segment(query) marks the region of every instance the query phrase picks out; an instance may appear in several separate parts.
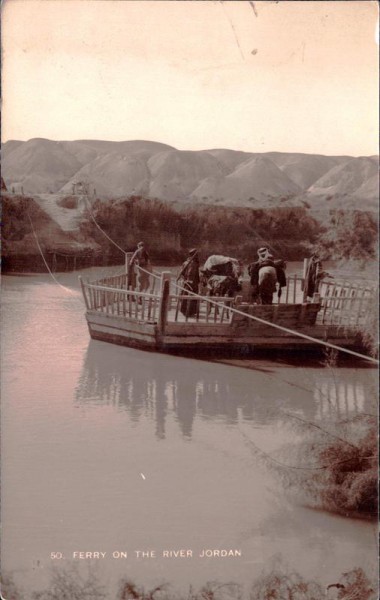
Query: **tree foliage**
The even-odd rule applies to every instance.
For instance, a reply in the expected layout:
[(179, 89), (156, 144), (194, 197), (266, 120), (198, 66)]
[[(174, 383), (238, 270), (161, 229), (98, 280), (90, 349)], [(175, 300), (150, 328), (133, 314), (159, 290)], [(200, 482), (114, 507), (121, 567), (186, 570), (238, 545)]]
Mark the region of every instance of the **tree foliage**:
[[(155, 259), (176, 262), (190, 248), (196, 246), (204, 255), (215, 254), (229, 254), (244, 260), (251, 260), (260, 246), (264, 244), (270, 247), (273, 252), (289, 260), (302, 259), (316, 242), (320, 233), (320, 226), (307, 212), (306, 208), (282, 207), (265, 210), (211, 206), (185, 207), (179, 212), (169, 205), (157, 200), (147, 200), (136, 196), (122, 201), (112, 201), (105, 203), (96, 202), (87, 216), (87, 220), (82, 226), (82, 231), (96, 240), (110, 256), (117, 256), (118, 250), (102, 233), (102, 228), (112, 240), (125, 251), (133, 249), (138, 241), (142, 238), (147, 242)], [(166, 235), (165, 249), (163, 247), (163, 239)]]
[(339, 259), (349, 259), (366, 260), (376, 258), (378, 235), (378, 226), (374, 214), (363, 211), (353, 211), (335, 210), (330, 212), (330, 220), (325, 232), (321, 236), (318, 243), (320, 249), (326, 258)]

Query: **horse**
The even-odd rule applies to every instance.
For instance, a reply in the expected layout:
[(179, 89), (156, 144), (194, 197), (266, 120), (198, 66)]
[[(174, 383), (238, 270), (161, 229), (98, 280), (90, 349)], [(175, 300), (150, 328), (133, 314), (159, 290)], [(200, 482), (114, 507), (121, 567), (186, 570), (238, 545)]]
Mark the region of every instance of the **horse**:
[(207, 282), (208, 296), (216, 296), (225, 297), (223, 296), (233, 297), (234, 293), (241, 290), (241, 286), (238, 280), (234, 277), (227, 275), (212, 275), (208, 278)]
[(207, 276), (216, 275), (228, 276), (235, 277), (237, 280), (242, 274), (242, 265), (237, 259), (220, 255), (211, 255), (205, 262), (202, 270)]
[[(232, 298), (236, 292), (242, 290), (241, 286), (239, 282), (235, 277), (228, 275), (212, 275), (207, 278), (207, 295), (210, 297), (228, 297)], [(210, 303), (207, 303), (207, 313), (210, 314), (212, 306)], [(214, 306), (216, 316), (218, 313), (218, 306)]]

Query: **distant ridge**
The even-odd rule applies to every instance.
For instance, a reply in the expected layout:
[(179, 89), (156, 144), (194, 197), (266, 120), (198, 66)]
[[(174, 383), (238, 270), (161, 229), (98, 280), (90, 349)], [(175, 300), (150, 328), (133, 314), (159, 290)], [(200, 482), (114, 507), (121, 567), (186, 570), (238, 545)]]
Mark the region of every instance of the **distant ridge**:
[(272, 152), (254, 153), (225, 149), (215, 149), (195, 151), (178, 150), (166, 144), (145, 140), (112, 141), (100, 140), (55, 141), (42, 138), (34, 138), (28, 141), (8, 140), (2, 147), (2, 174), (9, 191), (22, 189), (25, 194), (71, 194), (73, 182), (88, 181), (99, 199), (115, 199), (135, 195), (158, 199), (179, 205), (188, 203), (233, 206), (249, 206), (253, 208), (280, 205), (293, 205), (331, 208), (335, 205), (374, 210), (378, 196), (378, 157), (327, 156), (315, 154)]

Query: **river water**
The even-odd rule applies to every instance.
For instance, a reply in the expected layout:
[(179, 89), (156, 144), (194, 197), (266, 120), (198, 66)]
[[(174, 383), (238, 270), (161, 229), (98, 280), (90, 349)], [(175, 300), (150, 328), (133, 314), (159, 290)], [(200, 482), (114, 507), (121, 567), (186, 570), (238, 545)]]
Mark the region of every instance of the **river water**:
[[(318, 360), (305, 362), (269, 357), (252, 360), (200, 360), (144, 352), (89, 340), (76, 272), (56, 275), (59, 285), (47, 275), (4, 276), (2, 299), (3, 340), (2, 345), (2, 568), (30, 592), (46, 587), (53, 566), (60, 569), (74, 563), (84, 571), (91, 563), (113, 599), (116, 581), (124, 575), (147, 587), (167, 580), (182, 590), (191, 583), (196, 587), (210, 580), (234, 581), (247, 586), (269, 565), (279, 562), (307, 578), (315, 578), (325, 585), (336, 582), (342, 572), (361, 565), (369, 575), (376, 571), (376, 525), (365, 521), (349, 519), (308, 508), (301, 500), (287, 498), (270, 463), (260, 460), (262, 453), (278, 456), (279, 449), (301, 435), (289, 429), (289, 414), (317, 423), (321, 418), (344, 418), (353, 414), (373, 411), (368, 395), (376, 383), (376, 370), (347, 364), (336, 368), (323, 367)], [(231, 556), (199, 557), (203, 550), (227, 550)], [(114, 269), (86, 269), (85, 276), (100, 277)], [(105, 552), (104, 558), (81, 558), (80, 552)], [(186, 557), (173, 555), (182, 548)]]

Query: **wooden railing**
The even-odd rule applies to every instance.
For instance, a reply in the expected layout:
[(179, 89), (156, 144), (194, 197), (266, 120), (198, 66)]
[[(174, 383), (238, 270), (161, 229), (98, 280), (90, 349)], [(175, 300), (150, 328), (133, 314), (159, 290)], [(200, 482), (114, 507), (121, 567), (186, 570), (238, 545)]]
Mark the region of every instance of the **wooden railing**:
[(85, 282), (81, 281), (82, 285), (82, 289), (87, 309), (97, 311), (104, 314), (127, 317), (146, 322), (157, 322), (159, 318), (161, 296), (149, 293), (123, 289), (113, 286), (106, 286), (103, 284)]
[(287, 283), (286, 287), (282, 289), (282, 294), (279, 300), (276, 292), (275, 296), (275, 302), (282, 304), (291, 304), (302, 303), (303, 295), (303, 279), (299, 275), (295, 274), (286, 278)]
[[(140, 292), (127, 288), (129, 281), (128, 274), (122, 274), (97, 280), (91, 283), (81, 281), (82, 289), (87, 309), (110, 315), (127, 317), (140, 321), (158, 324), (159, 329), (164, 332), (167, 321), (225, 324), (232, 322), (232, 309), (240, 303), (243, 298), (219, 297), (207, 297), (203, 296), (196, 298), (187, 294), (171, 281), (171, 273), (164, 272), (159, 275), (151, 274), (149, 292)], [(333, 280), (331, 281), (322, 281), (319, 286), (318, 298), (314, 298), (314, 304), (320, 303), (320, 309), (318, 313), (316, 323), (328, 325), (336, 325), (346, 327), (358, 327), (365, 325), (373, 312), (376, 295), (375, 288), (342, 281)], [(281, 305), (303, 304), (303, 280), (301, 276), (294, 275), (287, 278), (287, 285), (279, 299), (274, 294), (274, 303)], [(217, 302), (220, 306), (215, 306), (212, 301)], [(159, 288), (155, 294), (155, 287)]]
[(321, 309), (318, 316), (318, 322), (325, 324), (330, 324), (355, 327), (366, 324), (372, 313), (375, 308), (374, 304), (376, 299), (376, 289), (366, 286), (361, 286), (357, 284), (337, 281), (321, 282), (319, 289), (321, 300)]
[(114, 288), (123, 289), (127, 289), (128, 283), (128, 277), (127, 273), (124, 273), (112, 276), (93, 281), (92, 283), (97, 285), (101, 285)]
[[(116, 275), (112, 276), (103, 278), (92, 282), (93, 284), (102, 285), (109, 287), (121, 289), (127, 289), (131, 287), (130, 280), (130, 274), (126, 273)], [(157, 288), (160, 281), (160, 276), (157, 274), (152, 272), (150, 275), (150, 282), (149, 293), (154, 294)], [(136, 265), (134, 268), (136, 273), (140, 270), (140, 267)]]
[[(232, 317), (232, 313), (230, 309), (235, 303), (235, 298), (227, 297), (210, 297), (194, 298), (185, 294), (175, 294), (171, 293), (169, 299), (169, 318), (175, 322), (188, 322), (191, 318), (191, 322), (214, 323), (229, 323)], [(224, 306), (216, 306), (209, 301), (214, 301)]]

